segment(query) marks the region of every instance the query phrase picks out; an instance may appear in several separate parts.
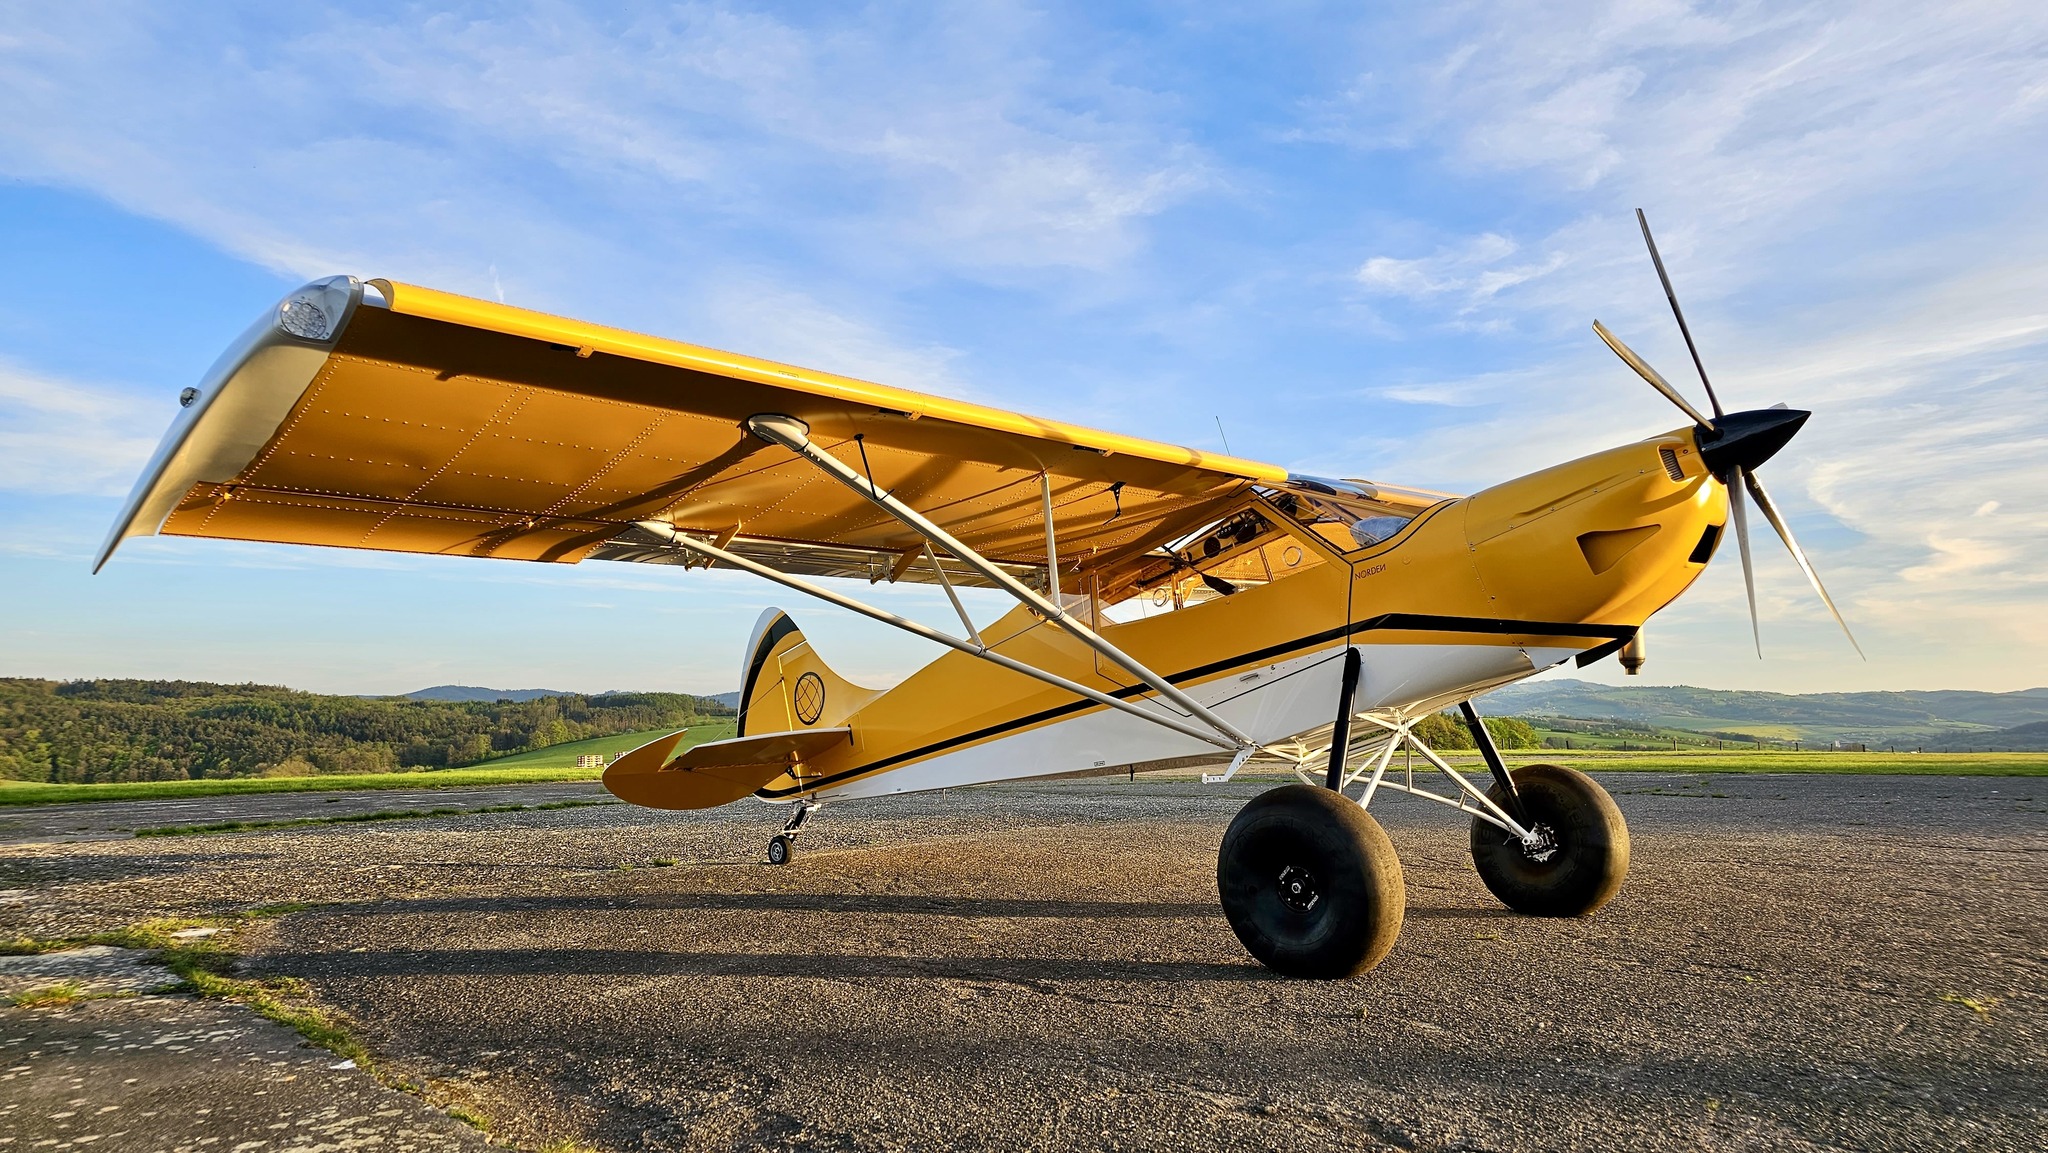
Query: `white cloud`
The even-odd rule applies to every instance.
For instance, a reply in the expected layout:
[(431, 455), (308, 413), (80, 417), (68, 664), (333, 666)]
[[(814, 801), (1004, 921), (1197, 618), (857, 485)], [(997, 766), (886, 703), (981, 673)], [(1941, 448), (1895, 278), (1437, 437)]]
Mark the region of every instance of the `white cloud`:
[(726, 283), (695, 320), (713, 330), (719, 343), (783, 362), (808, 366), (828, 366), (832, 372), (900, 387), (964, 398), (973, 391), (952, 372), (958, 351), (935, 345), (908, 347), (873, 326), (850, 318), (844, 311), (830, 308), (808, 295), (761, 281)]
[[(1391, 68), (1385, 51), (1366, 49), (1362, 80), (1306, 109), (1301, 137), (1393, 150), (1480, 178), (1513, 173), (1534, 185), (1508, 205), (1517, 217), (1421, 257), (1372, 256), (1358, 272), (1366, 290), (1407, 300), (1409, 329), (1539, 333), (1519, 346), (1527, 367), (1449, 384), (1380, 390), (1391, 400), (1489, 405), (1487, 421), (1377, 445), (1377, 472), (1467, 489), (1679, 422), (1584, 330), (1602, 317), (1699, 402), (1699, 393), (1629, 209), (1645, 206), (1723, 401), (1736, 409), (1782, 401), (1816, 410), (1812, 424), (1764, 473), (1874, 659), (1869, 668), (1830, 674), (1897, 684), (1996, 680), (1999, 688), (2048, 681), (2048, 656), (2014, 642), (2048, 632), (2048, 469), (2048, 225), (2038, 214), (2039, 187), (2048, 177), (2048, 10), (1991, 4), (1713, 7), (1664, 2), (1602, 6), (1531, 4), (1458, 8), (1426, 25), (1419, 63)], [(1746, 613), (1732, 559), (1725, 554), (1715, 573), (1665, 616), (1712, 679), (1758, 681), (1748, 663)], [(1766, 644), (1774, 631), (1826, 624), (1825, 613), (1767, 540), (1761, 543)], [(1796, 661), (1765, 673), (1795, 688), (1816, 666)], [(1553, 254), (1540, 275), (1515, 277), (1528, 252)]]
[(1475, 287), (1480, 271), (1517, 252), (1519, 247), (1512, 241), (1495, 233), (1485, 233), (1454, 247), (1440, 248), (1429, 257), (1406, 259), (1378, 256), (1368, 259), (1357, 271), (1357, 280), (1371, 291), (1401, 296), (1422, 297)]
[(20, 493), (112, 495), (125, 492), (169, 421), (169, 414), (140, 404), (116, 391), (45, 377), (0, 360), (0, 491)]
[[(1160, 117), (1157, 97), (1103, 78), (1055, 73), (1041, 50), (1050, 31), (1032, 14), (1003, 5), (958, 7), (913, 20), (786, 19), (709, 4), (591, 9), (539, 0), (477, 15), (353, 12), (316, 16), (290, 32), (260, 36), (232, 17), (120, 4), (68, 4), (16, 15), (18, 38), (0, 49), (0, 93), (21, 110), (0, 128), (13, 174), (82, 185), (149, 214), (166, 217), (271, 266), (310, 275), (353, 257), (424, 247), (418, 263), (484, 283), (489, 264), (568, 268), (637, 251), (686, 258), (703, 247), (691, 234), (732, 228), (811, 237), (851, 261), (944, 266), (973, 277), (1058, 268), (1105, 270), (1143, 244), (1143, 219), (1208, 183), (1205, 159)], [(582, 200), (591, 216), (641, 220), (624, 234), (564, 225), (560, 205)]]

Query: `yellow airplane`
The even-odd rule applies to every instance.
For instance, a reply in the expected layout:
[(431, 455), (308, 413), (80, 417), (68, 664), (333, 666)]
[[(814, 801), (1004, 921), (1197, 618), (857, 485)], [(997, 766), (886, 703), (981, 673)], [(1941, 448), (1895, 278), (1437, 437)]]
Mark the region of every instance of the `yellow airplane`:
[[(1789, 441), (1809, 414), (1784, 408), (1705, 415), (1601, 325), (1595, 330), (1690, 419), (1689, 425), (1459, 497), (1367, 481), (1335, 480), (541, 314), (390, 281), (333, 277), (308, 284), (259, 318), (192, 389), (96, 559), (95, 572), (125, 538), (153, 533), (562, 563), (593, 559), (741, 570), (939, 643), (953, 650), (886, 691), (839, 678), (780, 610), (763, 613), (744, 654), (738, 736), (676, 752), (680, 732), (621, 757), (603, 779), (617, 797), (652, 808), (696, 810), (752, 796), (793, 806), (768, 858), (780, 865), (818, 803), (999, 781), (1219, 764), (1224, 782), (1253, 760), (1290, 766), (1301, 779), (1251, 800), (1229, 826), (1218, 854), (1218, 888), (1226, 918), (1254, 957), (1285, 975), (1343, 977), (1377, 964), (1398, 936), (1405, 902), (1400, 861), (1367, 807), (1384, 791), (1426, 797), (1470, 815), (1473, 860), (1486, 884), (1507, 906), (1534, 915), (1584, 915), (1611, 899), (1628, 868), (1629, 835), (1613, 800), (1585, 774), (1549, 764), (1507, 770), (1470, 701), (1484, 692), (1570, 660), (1641, 662), (1639, 626), (1688, 587), (1712, 557), (1731, 509), (1749, 577), (1743, 491), (1751, 495), (1825, 599), (1827, 595), (1752, 470)], [(858, 581), (936, 583), (957, 610), (957, 629), (912, 621), (855, 597)], [(1492, 773), (1483, 790), (1416, 737), (1417, 722), (1458, 705)], [(959, 603), (960, 586), (1000, 589), (1017, 607), (979, 626)], [(1405, 748), (1425, 765), (1422, 781), (1393, 760)]]

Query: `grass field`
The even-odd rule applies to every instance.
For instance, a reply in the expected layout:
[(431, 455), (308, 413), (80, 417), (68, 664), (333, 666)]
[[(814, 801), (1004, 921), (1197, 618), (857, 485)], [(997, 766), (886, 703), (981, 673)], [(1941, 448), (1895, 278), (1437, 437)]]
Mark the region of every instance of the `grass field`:
[[(2048, 753), (1873, 753), (1820, 751), (1802, 752), (1739, 750), (1703, 750), (1614, 752), (1585, 750), (1527, 749), (1502, 752), (1509, 765), (1556, 762), (1590, 772), (1631, 771), (1723, 773), (1780, 773), (2021, 776), (2048, 776)], [(1477, 754), (1460, 753), (1446, 758), (1462, 767), (1478, 766)]]
[[(268, 778), (238, 778), (87, 784), (0, 782), (0, 806), (174, 798), (258, 793), (455, 788), (507, 784), (597, 779), (603, 770), (576, 767), (577, 756), (592, 753), (607, 755), (632, 749), (672, 730), (655, 730), (567, 743), (459, 768), (397, 773)], [(732, 736), (734, 722), (725, 720), (692, 727), (682, 747)]]
[[(568, 743), (494, 759), (468, 767), (474, 769), (573, 769), (579, 756), (591, 754), (609, 756), (636, 748), (672, 730), (655, 730), (643, 732), (621, 734)], [(706, 741), (726, 739), (734, 736), (735, 720), (724, 719), (691, 726), (683, 747)]]
[[(574, 742), (460, 768), (407, 773), (92, 784), (0, 783), (0, 806), (186, 797), (250, 793), (395, 789), (426, 789), (596, 779), (602, 770), (577, 768), (576, 757), (588, 753), (609, 754), (628, 750), (664, 734), (659, 730)], [(1544, 762), (1565, 764), (1591, 772), (1796, 773), (1978, 776), (2048, 776), (2048, 753), (1956, 753), (1756, 752), (1752, 750), (1649, 752), (1530, 749), (1503, 753), (1510, 765)], [(723, 721), (692, 727), (683, 747), (733, 735), (733, 721)], [(1476, 753), (1449, 754), (1452, 764), (1478, 771), (1481, 767)]]

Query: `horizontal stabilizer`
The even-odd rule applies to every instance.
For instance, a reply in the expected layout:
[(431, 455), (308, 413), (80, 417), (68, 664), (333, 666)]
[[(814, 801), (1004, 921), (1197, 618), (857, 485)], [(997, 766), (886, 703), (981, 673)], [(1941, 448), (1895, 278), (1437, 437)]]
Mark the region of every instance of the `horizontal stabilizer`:
[(839, 727), (772, 733), (699, 744), (670, 760), (670, 756), (688, 730), (660, 738), (619, 758), (607, 769), (602, 781), (609, 792), (623, 800), (646, 807), (677, 810), (716, 807), (750, 795), (810, 756), (851, 738), (849, 728)]

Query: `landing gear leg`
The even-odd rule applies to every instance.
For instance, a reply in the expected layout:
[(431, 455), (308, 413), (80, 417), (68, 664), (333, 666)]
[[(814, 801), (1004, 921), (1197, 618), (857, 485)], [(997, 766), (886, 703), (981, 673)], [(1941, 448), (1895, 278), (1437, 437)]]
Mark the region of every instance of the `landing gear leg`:
[(1520, 797), (1516, 783), (1504, 764), (1491, 734), (1468, 699), (1459, 705), (1462, 717), (1473, 737), (1475, 744), (1495, 781), (1494, 798), (1515, 820), (1526, 826), (1530, 819)]
[(811, 812), (820, 807), (820, 801), (805, 799), (795, 803), (791, 816), (781, 833), (772, 838), (768, 845), (767, 854), (768, 864), (779, 866), (787, 864), (794, 855), (795, 839)]

